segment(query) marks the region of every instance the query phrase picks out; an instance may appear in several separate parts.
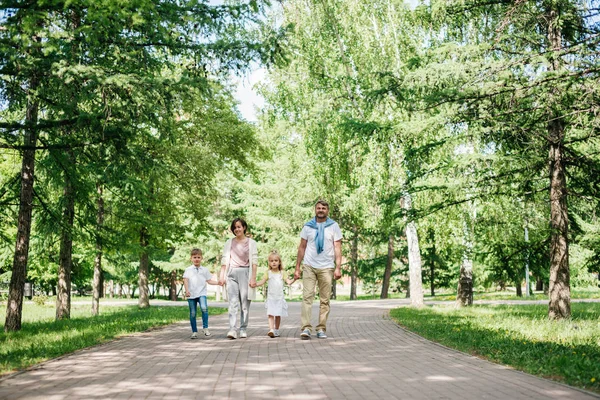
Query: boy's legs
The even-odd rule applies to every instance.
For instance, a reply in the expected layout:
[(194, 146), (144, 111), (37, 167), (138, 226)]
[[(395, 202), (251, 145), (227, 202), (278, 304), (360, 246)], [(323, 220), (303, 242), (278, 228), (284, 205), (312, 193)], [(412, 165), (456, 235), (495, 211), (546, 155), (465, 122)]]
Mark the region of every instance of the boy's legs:
[(319, 323), (316, 328), (318, 332), (320, 330), (326, 331), (326, 325), (328, 317), (330, 310), (330, 301), (332, 289), (333, 275), (334, 270), (331, 267), (326, 269), (320, 269), (316, 271), (319, 289), (319, 298), (320, 302), (319, 317)]
[(188, 299), (188, 303), (190, 314), (190, 321), (192, 332), (197, 332), (196, 314), (197, 310), (197, 304), (198, 298), (193, 298), (195, 299)]
[(314, 300), (317, 278), (314, 268), (308, 265), (303, 265), (302, 283), (303, 285), (303, 294), (301, 310), (301, 330), (303, 331), (306, 329), (312, 330), (311, 319), (312, 305)]
[(240, 268), (233, 268), (230, 272), (227, 283), (227, 294), (229, 303), (228, 308), (229, 322), (230, 330), (236, 330), (238, 329), (237, 325), (239, 312), (240, 312), (240, 301), (239, 286), (236, 271)]
[(199, 301), (201, 311), (202, 315), (202, 320), (203, 328), (206, 329), (208, 328), (208, 312), (207, 297), (205, 296), (200, 296)]

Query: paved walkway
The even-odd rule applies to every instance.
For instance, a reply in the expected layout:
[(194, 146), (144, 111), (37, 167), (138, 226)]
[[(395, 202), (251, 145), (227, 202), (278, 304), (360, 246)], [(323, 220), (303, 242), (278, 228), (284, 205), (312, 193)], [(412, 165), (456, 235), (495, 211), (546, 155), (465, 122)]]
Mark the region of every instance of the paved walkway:
[[(328, 329), (329, 339), (304, 341), (299, 339), (299, 303), (290, 303), (290, 317), (283, 319), (281, 338), (266, 337), (266, 319), (263, 303), (252, 305), (249, 338), (233, 340), (226, 339), (227, 315), (210, 318), (212, 337), (190, 340), (189, 322), (178, 323), (162, 329), (131, 336), (45, 363), (32, 370), (0, 380), (0, 399), (229, 399), (358, 399), (596, 399), (600, 397), (490, 363), (434, 344), (397, 326), (388, 316), (388, 309), (406, 303), (406, 300), (338, 302), (333, 304)], [(313, 317), (319, 314), (315, 305)]]

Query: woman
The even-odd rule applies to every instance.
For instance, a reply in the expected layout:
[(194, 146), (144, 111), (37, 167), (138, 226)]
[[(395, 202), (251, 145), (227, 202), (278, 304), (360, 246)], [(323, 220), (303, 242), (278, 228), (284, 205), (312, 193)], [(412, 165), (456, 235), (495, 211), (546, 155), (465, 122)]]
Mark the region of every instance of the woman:
[(227, 337), (234, 340), (238, 337), (238, 329), (240, 338), (246, 338), (250, 305), (255, 296), (256, 278), (258, 261), (256, 241), (246, 237), (247, 225), (243, 219), (237, 218), (232, 221), (230, 228), (235, 237), (226, 241), (223, 251), (223, 256), (221, 262), (220, 282), (227, 284), (229, 323), (230, 327)]

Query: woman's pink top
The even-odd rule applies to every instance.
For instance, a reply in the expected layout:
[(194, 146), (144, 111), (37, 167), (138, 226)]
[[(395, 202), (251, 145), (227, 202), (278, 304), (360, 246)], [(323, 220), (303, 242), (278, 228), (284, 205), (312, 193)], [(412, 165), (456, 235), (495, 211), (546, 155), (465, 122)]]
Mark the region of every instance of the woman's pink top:
[(230, 263), (230, 267), (234, 268), (239, 267), (249, 267), (250, 262), (249, 261), (249, 241), (250, 240), (246, 239), (241, 242), (234, 238), (231, 243)]

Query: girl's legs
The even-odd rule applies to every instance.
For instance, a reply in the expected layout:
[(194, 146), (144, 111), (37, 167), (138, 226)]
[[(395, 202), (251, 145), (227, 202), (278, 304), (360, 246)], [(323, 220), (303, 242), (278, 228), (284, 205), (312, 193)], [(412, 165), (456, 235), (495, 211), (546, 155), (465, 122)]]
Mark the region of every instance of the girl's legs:
[(275, 329), (278, 330), (279, 330), (280, 326), (281, 318), (281, 316), (276, 316), (275, 319)]
[(199, 302), (202, 315), (202, 320), (203, 328), (206, 329), (208, 328), (208, 311), (207, 298), (206, 296), (202, 296), (199, 298)]
[(268, 315), (268, 317), (269, 329), (272, 330), (274, 329), (274, 321), (275, 317), (271, 315)]
[(199, 301), (198, 297), (193, 299), (188, 299), (188, 303), (190, 314), (190, 322), (192, 330), (192, 332), (197, 332), (196, 316), (197, 308), (197, 302)]

